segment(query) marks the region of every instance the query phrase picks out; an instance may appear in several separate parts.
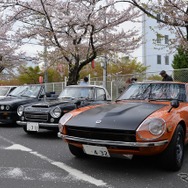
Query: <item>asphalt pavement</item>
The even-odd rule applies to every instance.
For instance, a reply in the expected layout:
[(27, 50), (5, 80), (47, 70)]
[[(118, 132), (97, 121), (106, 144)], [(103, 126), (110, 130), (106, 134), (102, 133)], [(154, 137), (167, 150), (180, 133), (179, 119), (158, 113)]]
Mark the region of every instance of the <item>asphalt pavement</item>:
[(62, 139), (58, 138), (55, 132), (47, 131), (43, 131), (33, 135), (26, 134), (21, 127), (15, 126), (0, 126), (0, 188), (53, 188), (93, 188), (95, 187), (104, 188), (169, 188), (177, 187), (181, 188), (188, 187), (188, 146), (186, 146), (184, 163), (182, 169), (177, 172), (170, 172), (163, 169), (159, 160), (155, 157), (135, 157), (131, 160), (125, 159), (92, 157), (90, 156), (83, 159), (75, 158), (69, 151), (67, 144)]

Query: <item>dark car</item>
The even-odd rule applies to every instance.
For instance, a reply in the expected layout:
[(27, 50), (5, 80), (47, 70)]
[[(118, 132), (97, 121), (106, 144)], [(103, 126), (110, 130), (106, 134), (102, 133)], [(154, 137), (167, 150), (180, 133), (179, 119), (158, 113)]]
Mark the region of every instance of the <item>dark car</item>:
[(22, 85), (24, 86), (19, 86), (12, 91), (8, 96), (2, 99), (0, 99), (0, 124), (14, 124), (19, 118), (19, 116), (17, 114), (17, 108), (21, 105), (30, 103), (38, 101), (43, 100), (42, 97), (43, 99), (45, 95), (45, 91), (44, 86), (40, 85)]
[(0, 99), (2, 99), (8, 96), (8, 94), (14, 90), (17, 86), (0, 86)]
[(135, 83), (129, 86), (116, 101), (108, 104), (103, 104), (96, 106), (84, 107), (77, 110), (76, 109), (64, 115), (59, 122), (59, 137), (63, 137), (68, 144), (71, 153), (78, 157), (84, 157), (86, 154), (105, 157), (126, 157), (131, 158), (135, 155), (145, 156), (156, 155), (158, 156), (163, 167), (172, 170), (179, 170), (182, 165), (184, 154), (184, 145), (188, 143), (188, 83), (172, 82), (144, 82), (142, 83)]
[(18, 109), (18, 115), (20, 116), (20, 120), (16, 122), (18, 123), (16, 124), (23, 126), (24, 131), (28, 133), (35, 133), (39, 131), (40, 129), (44, 129), (58, 131), (58, 126), (59, 120), (61, 116), (70, 111), (76, 108), (96, 104), (100, 104), (111, 100), (111, 98), (106, 89), (102, 87), (93, 85), (81, 86), (83, 85), (73, 85), (65, 87), (56, 100), (49, 100), (51, 101), (46, 100), (46, 102), (42, 101), (43, 102), (36, 103), (29, 105), (21, 105)]

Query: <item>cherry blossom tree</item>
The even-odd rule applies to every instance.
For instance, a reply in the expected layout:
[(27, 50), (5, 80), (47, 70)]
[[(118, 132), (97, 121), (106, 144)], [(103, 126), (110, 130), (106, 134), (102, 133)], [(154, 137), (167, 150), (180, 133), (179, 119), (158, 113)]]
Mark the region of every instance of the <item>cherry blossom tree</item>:
[(18, 44), (15, 43), (11, 38), (11, 33), (10, 35), (11, 28), (11, 24), (4, 24), (3, 15), (0, 15), (0, 53), (0, 64), (1, 80), (3, 76), (3, 78), (6, 78), (6, 74), (10, 79), (10, 76), (14, 74), (15, 68), (23, 61), (19, 59), (24, 56), (23, 55), (22, 53), (18, 53), (16, 52), (18, 48)]
[[(139, 16), (140, 11), (136, 10), (132, 5), (123, 7), (119, 10), (114, 0), (35, 0), (20, 0), (12, 4), (8, 4), (2, 7), (1, 11), (5, 12), (8, 8), (11, 13), (10, 15), (6, 16), (7, 23), (12, 23), (20, 25), (17, 29), (15, 37), (20, 40), (19, 42), (34, 40), (40, 44), (45, 46), (45, 50), (44, 57), (50, 56), (51, 62), (59, 62), (63, 63), (66, 62), (69, 68), (68, 84), (77, 84), (80, 72), (83, 67), (92, 62), (96, 57), (116, 52), (118, 53), (129, 54), (140, 45), (141, 37), (135, 28), (128, 29), (131, 21), (135, 22)], [(123, 24), (128, 28), (124, 29), (120, 29), (120, 25)]]
[(116, 0), (120, 2), (128, 3), (136, 7), (143, 12), (149, 16), (152, 17), (160, 22), (162, 27), (168, 27), (168, 28), (171, 32), (175, 34), (175, 38), (171, 41), (171, 46), (177, 48), (180, 46), (184, 49), (188, 49), (188, 0), (138, 0)]

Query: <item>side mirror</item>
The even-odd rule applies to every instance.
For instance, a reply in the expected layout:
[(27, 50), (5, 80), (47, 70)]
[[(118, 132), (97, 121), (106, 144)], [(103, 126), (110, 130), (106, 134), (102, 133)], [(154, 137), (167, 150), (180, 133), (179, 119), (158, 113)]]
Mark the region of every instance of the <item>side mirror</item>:
[(178, 108), (179, 106), (179, 101), (177, 100), (172, 100), (171, 102), (171, 106), (174, 108)]
[(51, 93), (50, 92), (46, 92), (46, 97), (51, 97)]
[(171, 108), (178, 108), (179, 106), (179, 101), (177, 100), (172, 100), (171, 103), (171, 107), (168, 112), (169, 112), (173, 109)]
[(81, 104), (81, 101), (79, 100), (75, 102), (76, 108), (78, 109)]

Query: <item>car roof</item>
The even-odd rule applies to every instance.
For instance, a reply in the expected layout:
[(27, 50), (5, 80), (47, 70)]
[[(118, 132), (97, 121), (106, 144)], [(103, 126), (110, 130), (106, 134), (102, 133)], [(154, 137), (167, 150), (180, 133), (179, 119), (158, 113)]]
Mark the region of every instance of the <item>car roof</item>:
[(93, 85), (70, 85), (65, 87), (75, 87), (80, 88), (87, 87), (85, 88), (90, 87), (94, 87), (103, 88), (104, 90), (104, 87), (103, 86)]
[(13, 87), (17, 87), (19, 86), (9, 85), (1, 85), (0, 87), (9, 87), (7, 88)]
[(157, 83), (162, 84), (166, 83), (177, 84), (188, 84), (186, 82), (172, 81), (145, 81), (141, 82), (134, 82), (137, 83), (143, 84), (146, 83)]

